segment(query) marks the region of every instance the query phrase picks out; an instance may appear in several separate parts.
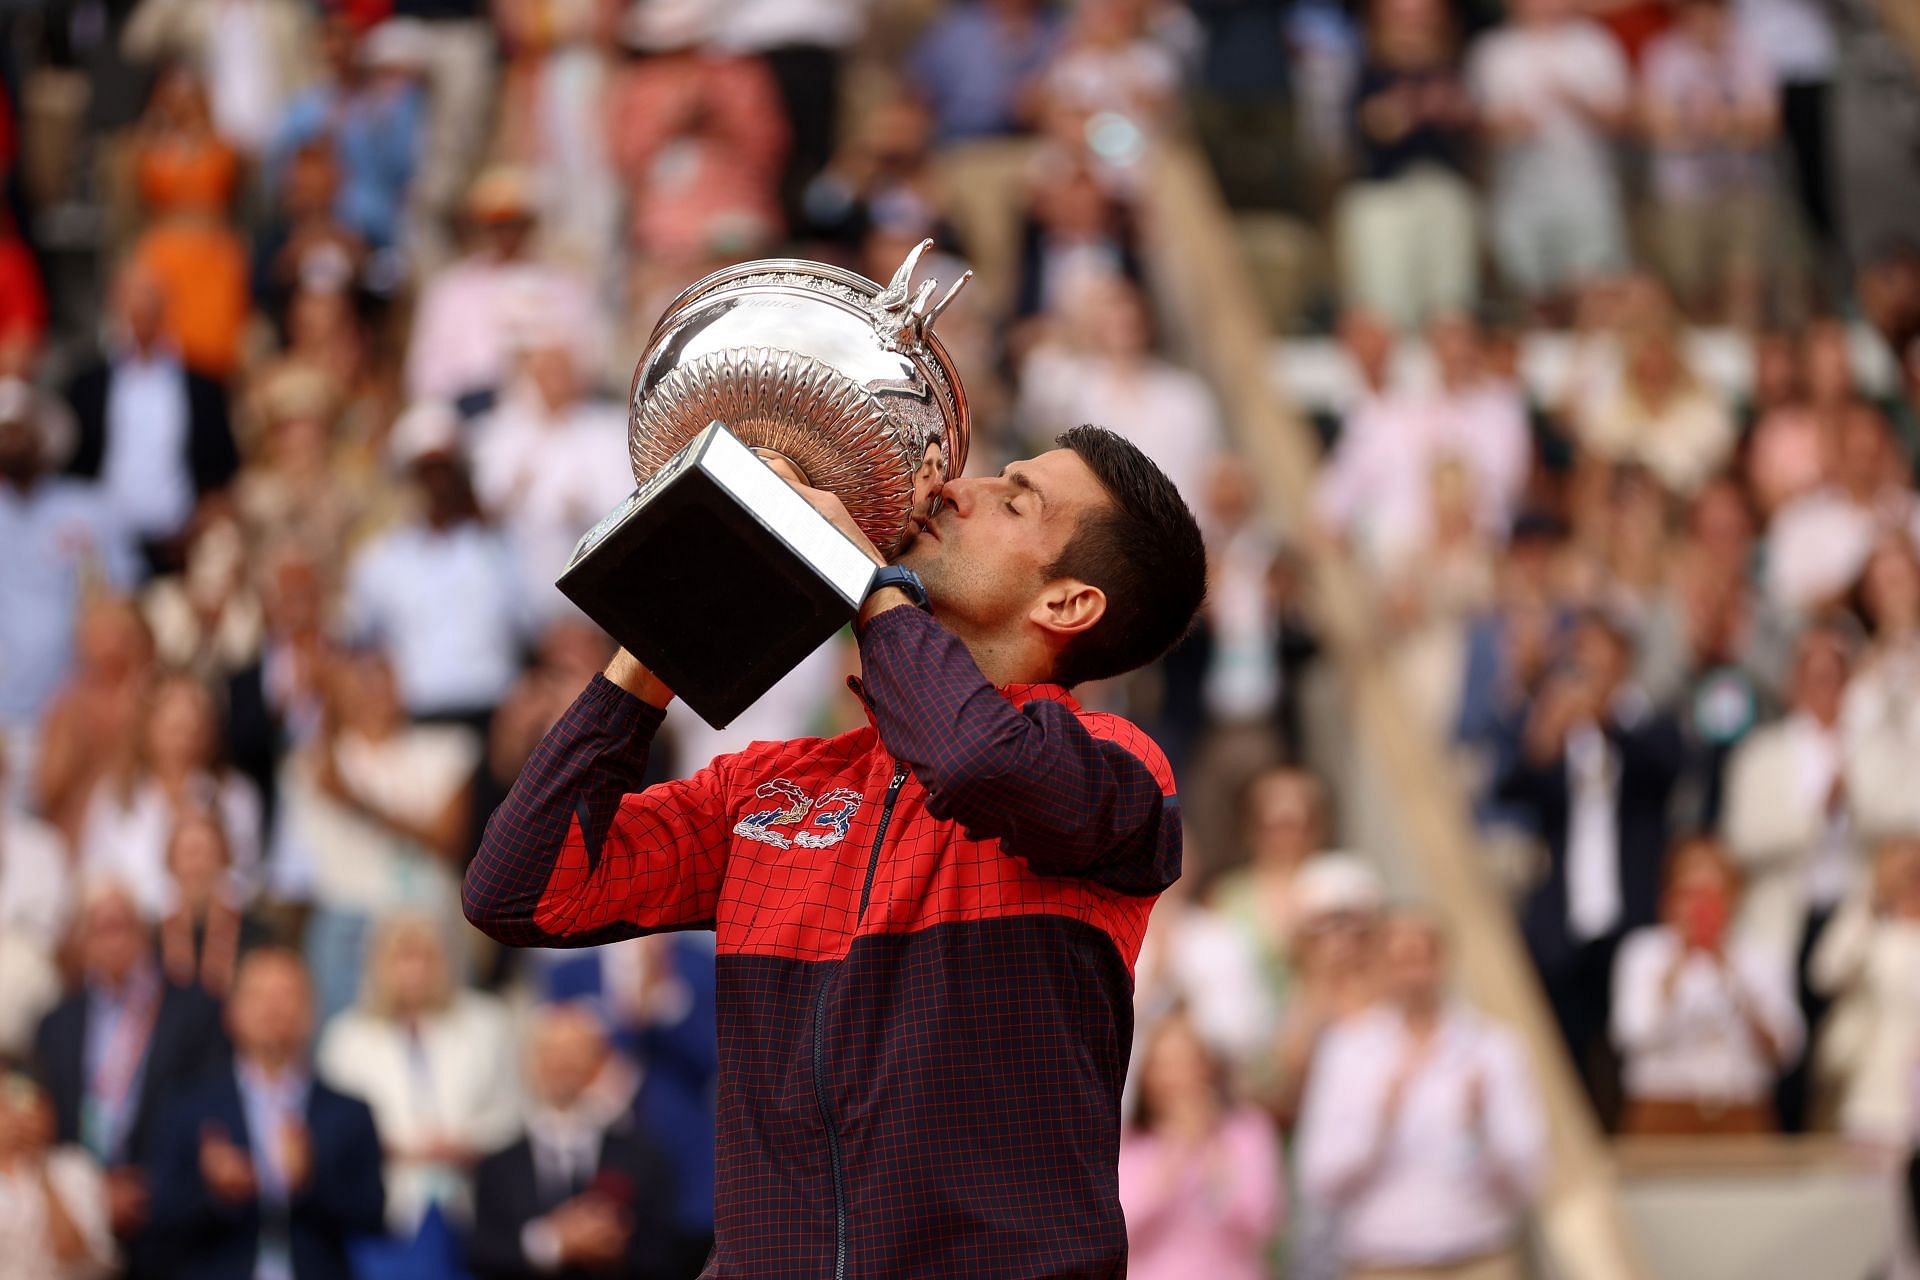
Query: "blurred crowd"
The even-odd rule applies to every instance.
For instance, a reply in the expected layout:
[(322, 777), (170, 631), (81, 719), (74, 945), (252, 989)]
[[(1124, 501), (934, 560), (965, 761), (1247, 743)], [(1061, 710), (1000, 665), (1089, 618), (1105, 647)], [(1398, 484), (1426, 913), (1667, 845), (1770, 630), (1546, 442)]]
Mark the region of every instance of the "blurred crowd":
[[(1189, 833), (1187, 878), (1159, 907), (1138, 968), (1138, 1030), (1119, 1180), (1139, 1276), (1512, 1277), (1545, 1170), (1547, 1121), (1519, 1035), (1455, 996), (1445, 929), (1389, 892), (1393, 868), (1341, 846), (1344, 726), (1324, 712), (1306, 554), (1342, 546), (1363, 566), (1410, 713), (1447, 741), (1567, 1044), (1604, 1122), (1637, 1135), (1839, 1130), (1894, 1169), (1920, 1117), (1920, 438), (1920, 86), (1897, 6), (1872, 0), (955, 0), (46, 0), (0, 16), (0, 1277), (695, 1276), (711, 1236), (715, 1054), (711, 938), (681, 934), (572, 953), (496, 951), (460, 918), (459, 879), (487, 818), (544, 732), (611, 650), (551, 584), (577, 536), (630, 489), (622, 393), (652, 323), (679, 288), (735, 260), (796, 252), (885, 280), (923, 237), (925, 276), (981, 275), (940, 323), (972, 402), (977, 472), (1094, 420), (1139, 442), (1182, 488), (1209, 534), (1211, 599), (1197, 631), (1152, 672), (1086, 694), (1146, 724), (1176, 764)], [(1334, 264), (1305, 310), (1331, 330), (1283, 359), (1329, 448), (1313, 509), (1277, 527), (1205, 384), (1157, 323), (1143, 223), (1153, 146), (1192, 134), (1238, 212), (1299, 221)], [(741, 744), (858, 724), (842, 637), (722, 733), (675, 709), (653, 773), (676, 777)]]

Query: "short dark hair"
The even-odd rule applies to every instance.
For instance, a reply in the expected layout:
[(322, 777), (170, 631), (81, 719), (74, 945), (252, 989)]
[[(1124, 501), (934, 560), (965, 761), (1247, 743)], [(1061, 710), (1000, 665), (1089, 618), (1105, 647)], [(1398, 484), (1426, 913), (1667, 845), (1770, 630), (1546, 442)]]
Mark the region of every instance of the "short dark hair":
[(1138, 447), (1108, 429), (1083, 424), (1058, 436), (1057, 444), (1074, 452), (1095, 475), (1111, 501), (1101, 509), (1084, 515), (1067, 546), (1046, 571), (1050, 578), (1072, 577), (1100, 588), (1106, 595), (1106, 613), (1092, 628), (1072, 639), (1057, 657), (1053, 680), (1067, 686), (1122, 674), (1161, 657), (1186, 635), (1203, 601), (1207, 582), (1204, 542), (1194, 516), (1171, 481)]

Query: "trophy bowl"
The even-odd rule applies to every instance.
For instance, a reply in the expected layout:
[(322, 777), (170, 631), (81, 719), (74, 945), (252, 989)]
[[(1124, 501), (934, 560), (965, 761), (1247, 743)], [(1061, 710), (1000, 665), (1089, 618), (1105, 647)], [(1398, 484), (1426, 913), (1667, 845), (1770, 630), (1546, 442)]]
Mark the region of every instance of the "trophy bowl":
[(867, 555), (766, 465), (770, 454), (787, 460), (811, 486), (834, 492), (880, 555), (890, 559), (908, 539), (935, 485), (962, 473), (970, 440), (967, 401), (957, 372), (930, 327), (972, 275), (966, 272), (935, 303), (933, 280), (911, 290), (913, 269), (932, 241), (920, 243), (885, 287), (828, 264), (797, 260), (756, 260), (716, 271), (679, 294), (657, 323), (633, 374), (628, 451), (638, 486), (631, 497), (583, 537), (557, 583), (565, 595), (645, 664), (711, 725), (721, 728), (854, 616), (875, 567)]
[(963, 385), (931, 326), (972, 274), (962, 275), (936, 304), (930, 301), (937, 282), (926, 281), (916, 295), (909, 293), (912, 272), (932, 240), (917, 245), (886, 287), (829, 264), (790, 259), (750, 261), (716, 271), (678, 294), (657, 323), (634, 373), (630, 399), (629, 451), (636, 480), (644, 484), (711, 422), (719, 421), (746, 446), (787, 458), (814, 487), (834, 492), (883, 556), (895, 553), (911, 531), (916, 479), (930, 460), (940, 481), (962, 474), (971, 427)]

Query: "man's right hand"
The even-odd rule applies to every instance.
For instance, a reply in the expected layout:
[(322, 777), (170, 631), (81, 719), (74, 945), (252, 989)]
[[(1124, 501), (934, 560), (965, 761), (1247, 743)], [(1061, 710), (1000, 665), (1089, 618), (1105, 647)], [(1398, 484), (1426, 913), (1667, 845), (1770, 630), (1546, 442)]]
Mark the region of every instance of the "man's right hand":
[(619, 1261), (624, 1254), (633, 1228), (622, 1210), (602, 1196), (587, 1194), (568, 1201), (549, 1215), (548, 1220), (558, 1243), (562, 1264), (589, 1267), (607, 1266)]
[(669, 705), (675, 695), (649, 669), (622, 647), (615, 655), (603, 673), (607, 679), (644, 702), (662, 709)]
[(225, 1136), (216, 1126), (208, 1126), (201, 1134), (200, 1169), (203, 1180), (214, 1197), (225, 1203), (236, 1204), (253, 1199), (257, 1192), (257, 1183), (249, 1154)]

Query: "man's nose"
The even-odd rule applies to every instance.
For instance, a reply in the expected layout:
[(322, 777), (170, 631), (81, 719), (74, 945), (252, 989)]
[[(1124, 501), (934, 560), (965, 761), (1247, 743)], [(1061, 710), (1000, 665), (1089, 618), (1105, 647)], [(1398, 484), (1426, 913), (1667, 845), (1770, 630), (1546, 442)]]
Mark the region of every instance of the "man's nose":
[(945, 481), (937, 485), (933, 493), (932, 510), (937, 513), (944, 508), (952, 508), (957, 516), (965, 516), (971, 506), (973, 485), (970, 480), (962, 478)]

